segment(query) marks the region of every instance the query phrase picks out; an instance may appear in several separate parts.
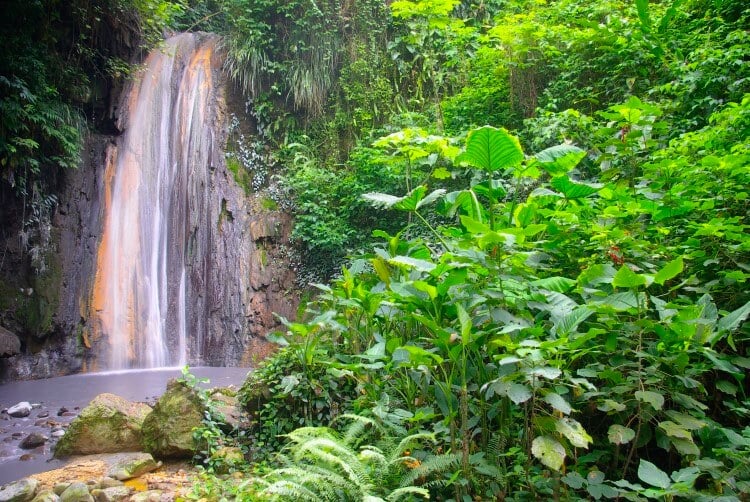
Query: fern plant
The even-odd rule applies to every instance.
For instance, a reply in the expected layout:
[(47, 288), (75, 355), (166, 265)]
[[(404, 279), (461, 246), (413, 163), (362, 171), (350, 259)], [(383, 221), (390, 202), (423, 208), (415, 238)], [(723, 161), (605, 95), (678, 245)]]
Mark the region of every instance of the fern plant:
[(347, 414), (339, 418), (351, 421), (342, 432), (326, 427), (302, 427), (288, 434), (289, 444), (280, 456), (282, 466), (269, 473), (264, 480), (268, 485), (260, 492), (272, 500), (319, 501), (391, 501), (429, 499), (429, 489), (417, 485), (418, 480), (430, 478), (434, 474), (454, 469), (460, 463), (460, 455), (450, 454), (435, 455), (423, 450), (413, 456), (410, 451), (434, 440), (434, 435), (427, 433), (406, 434), (401, 428), (385, 425), (375, 419), (359, 415)]

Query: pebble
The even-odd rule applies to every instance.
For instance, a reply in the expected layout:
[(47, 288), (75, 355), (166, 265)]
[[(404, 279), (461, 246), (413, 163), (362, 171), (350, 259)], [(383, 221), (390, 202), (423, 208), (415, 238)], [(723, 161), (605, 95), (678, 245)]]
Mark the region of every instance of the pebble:
[(29, 453), (28, 453), (21, 455), (19, 458), (20, 461), (28, 461), (33, 459), (34, 457), (35, 456)]
[(61, 429), (57, 430), (55, 430), (51, 432), (51, 437), (55, 438), (59, 438), (65, 435), (65, 431)]
[(45, 410), (38, 413), (37, 418), (45, 418), (49, 417), (49, 411)]
[(63, 416), (63, 413), (65, 413), (69, 411), (66, 407), (62, 407), (58, 410), (57, 415), (58, 416)]

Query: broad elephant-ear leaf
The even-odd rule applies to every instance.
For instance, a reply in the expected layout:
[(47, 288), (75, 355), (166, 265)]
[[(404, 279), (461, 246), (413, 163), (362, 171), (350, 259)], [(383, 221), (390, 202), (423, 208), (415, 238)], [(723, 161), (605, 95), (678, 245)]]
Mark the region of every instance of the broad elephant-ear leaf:
[(502, 180), (498, 179), (491, 179), (475, 185), (471, 189), (479, 195), (485, 196), (494, 200), (502, 199), (507, 193)]
[(586, 155), (585, 151), (575, 146), (563, 144), (548, 148), (535, 155), (537, 162), (540, 163), (541, 167), (553, 177), (562, 176), (577, 166)]
[(436, 189), (425, 197), (417, 202), (416, 209), (418, 209), (424, 206), (428, 205), (432, 203), (441, 197), (447, 192), (443, 189)]
[[(363, 194), (362, 198), (368, 201), (376, 207), (388, 209), (391, 208), (408, 212), (415, 211), (420, 207), (422, 201), (425, 197), (426, 190), (426, 186), (418, 186), (406, 195), (402, 197), (398, 197), (382, 193), (374, 192)], [(439, 191), (434, 192), (427, 198), (432, 197), (432, 199), (425, 202), (425, 204), (431, 202), (444, 193)]]
[(472, 190), (465, 190), (458, 192), (452, 192), (446, 195), (446, 200), (450, 205), (447, 212), (448, 217), (454, 217), (459, 209), (476, 221), (483, 222), (484, 218), (484, 209), (480, 203), (475, 192)]
[(602, 187), (602, 185), (598, 184), (571, 181), (567, 175), (562, 175), (552, 179), (550, 185), (564, 195), (568, 199), (575, 199), (587, 197), (599, 191)]
[(389, 209), (402, 200), (403, 200), (403, 197), (399, 197), (388, 194), (376, 192), (370, 192), (362, 195), (362, 199), (369, 201), (373, 206), (378, 208)]
[(411, 191), (398, 202), (392, 206), (396, 209), (402, 210), (407, 212), (416, 211), (420, 202), (424, 197), (426, 193), (426, 186), (420, 185)]
[(456, 163), (464, 162), (481, 169), (491, 172), (511, 167), (518, 164), (525, 158), (518, 139), (510, 134), (507, 130), (495, 128), (490, 126), (485, 126), (469, 132), (466, 142), (466, 150), (455, 159)]

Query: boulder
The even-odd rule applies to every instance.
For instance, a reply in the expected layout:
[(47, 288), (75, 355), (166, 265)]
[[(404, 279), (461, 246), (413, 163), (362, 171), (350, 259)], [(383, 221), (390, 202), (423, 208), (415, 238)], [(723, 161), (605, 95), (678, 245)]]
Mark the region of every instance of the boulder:
[(51, 490), (46, 490), (37, 494), (31, 502), (60, 502), (60, 497)]
[(9, 416), (16, 418), (21, 418), (29, 416), (32, 409), (32, 405), (28, 402), (24, 401), (18, 403), (15, 405), (8, 408), (7, 412)]
[(70, 486), (72, 482), (62, 482), (55, 484), (53, 488), (53, 492), (59, 496), (60, 495)]
[(205, 406), (196, 392), (183, 382), (173, 379), (168, 382), (166, 391), (156, 403), (153, 410), (145, 419), (142, 428), (144, 449), (158, 458), (191, 458), (196, 450), (193, 438), (193, 428), (201, 426), (205, 410)]
[(20, 442), (19, 447), (23, 449), (32, 449), (43, 445), (47, 442), (48, 438), (40, 433), (33, 432), (29, 434)]
[(236, 395), (229, 395), (220, 391), (211, 394), (209, 398), (212, 404), (213, 411), (218, 412), (229, 430), (235, 429), (239, 428), (241, 421), (241, 411), (239, 407), (239, 401)]
[(109, 468), (106, 474), (107, 477), (122, 481), (133, 478), (157, 469), (162, 465), (161, 462), (156, 462), (150, 453), (134, 453), (121, 459)]
[(13, 482), (6, 485), (0, 490), (0, 502), (26, 502), (32, 500), (36, 493), (39, 483), (39, 481), (33, 478), (25, 478), (18, 481)]
[(21, 343), (19, 338), (13, 333), (2, 327), (0, 327), (0, 357), (7, 357), (20, 354), (21, 350)]
[(92, 490), (91, 493), (96, 502), (116, 502), (127, 498), (132, 492), (131, 488), (124, 486), (115, 486), (106, 488)]
[(161, 502), (162, 490), (149, 490), (144, 492), (136, 493), (131, 497), (130, 502)]
[(71, 423), (66, 433), (59, 441), (55, 450), (55, 458), (75, 454), (90, 454), (123, 452), (141, 450), (141, 426), (151, 409), (148, 405), (141, 403), (133, 403), (113, 394), (105, 393), (97, 396)]
[(124, 486), (123, 482), (110, 477), (104, 477), (99, 480), (98, 484), (98, 488), (105, 489), (115, 487)]
[(95, 502), (89, 491), (88, 486), (82, 482), (72, 482), (60, 495), (60, 502)]
[(243, 451), (237, 447), (222, 446), (212, 453), (211, 458), (216, 474), (228, 474), (233, 468), (239, 468), (246, 463)]

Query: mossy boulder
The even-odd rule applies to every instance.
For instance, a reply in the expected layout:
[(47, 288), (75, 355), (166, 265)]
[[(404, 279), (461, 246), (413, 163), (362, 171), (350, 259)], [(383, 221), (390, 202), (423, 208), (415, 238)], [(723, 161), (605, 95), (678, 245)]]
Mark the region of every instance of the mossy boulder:
[(141, 403), (133, 403), (113, 394), (105, 393), (97, 396), (71, 423), (66, 433), (59, 441), (55, 450), (55, 458), (75, 454), (90, 454), (141, 451), (141, 428), (151, 409), (148, 405)]
[(85, 483), (79, 482), (73, 482), (60, 496), (61, 502), (95, 502), (89, 491), (89, 487)]
[(202, 400), (196, 391), (180, 380), (173, 379), (168, 382), (166, 391), (156, 403), (152, 411), (145, 419), (142, 430), (143, 436), (143, 449), (158, 458), (187, 458), (192, 457), (196, 449), (193, 437), (193, 428), (201, 426), (206, 408)]
[(6, 485), (0, 489), (0, 502), (27, 502), (33, 499), (36, 493), (39, 483), (39, 481), (33, 478), (26, 478)]
[(121, 481), (127, 480), (157, 469), (162, 465), (161, 462), (156, 462), (150, 453), (134, 453), (123, 458), (110, 467), (107, 473), (107, 477)]
[(51, 490), (46, 490), (39, 493), (33, 498), (31, 502), (60, 502), (60, 497)]

